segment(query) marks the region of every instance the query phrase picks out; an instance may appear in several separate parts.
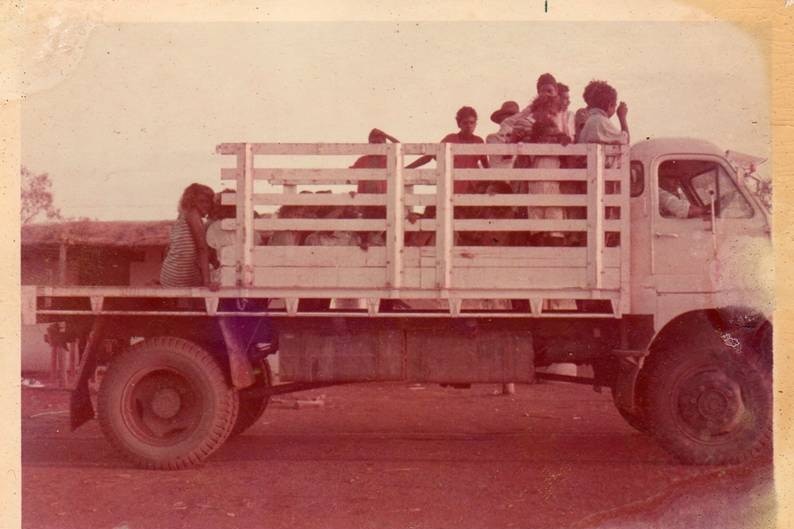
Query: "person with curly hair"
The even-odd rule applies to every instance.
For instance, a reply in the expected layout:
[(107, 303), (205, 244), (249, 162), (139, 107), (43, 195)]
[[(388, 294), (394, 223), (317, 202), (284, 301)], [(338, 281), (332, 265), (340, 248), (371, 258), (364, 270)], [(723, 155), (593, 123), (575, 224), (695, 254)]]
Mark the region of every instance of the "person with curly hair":
[[(603, 81), (591, 81), (585, 89), (586, 102), (589, 107), (587, 119), (579, 135), (578, 143), (595, 143), (625, 145), (629, 143), (629, 130), (627, 120), (628, 107), (625, 102), (618, 103), (617, 91), (610, 85)], [(616, 113), (620, 124), (619, 131), (610, 120)]]
[(215, 192), (206, 185), (193, 183), (184, 190), (179, 203), (177, 220), (171, 227), (169, 245), (166, 256), (161, 268), (160, 285), (168, 287), (184, 287), (205, 286), (217, 291), (218, 285), (211, 280), (209, 268), (209, 252), (205, 236), (205, 228), (203, 220), (212, 210)]

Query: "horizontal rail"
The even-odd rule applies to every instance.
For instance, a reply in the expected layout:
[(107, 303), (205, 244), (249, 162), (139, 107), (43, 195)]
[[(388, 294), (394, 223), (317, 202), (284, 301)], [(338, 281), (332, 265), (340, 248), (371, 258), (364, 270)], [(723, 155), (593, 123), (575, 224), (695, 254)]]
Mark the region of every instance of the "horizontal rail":
[[(309, 206), (384, 206), (386, 202), (386, 194), (356, 193), (329, 193), (295, 194), (271, 193), (269, 194), (253, 194), (253, 205), (286, 205)], [(223, 193), (221, 198), (224, 205), (236, 205), (236, 193)]]
[[(253, 195), (253, 205), (338, 206), (386, 206), (386, 194), (378, 194), (350, 192), (344, 193), (293, 194), (275, 193)], [(587, 196), (583, 194), (523, 194), (465, 194), (453, 195), (452, 200), (453, 204), (459, 206), (540, 206), (587, 207)], [(436, 204), (436, 196), (432, 194), (405, 194), (405, 203), (409, 206), (427, 206)], [(622, 198), (618, 195), (606, 195), (603, 202), (607, 206), (622, 206)], [(236, 193), (223, 193), (221, 199), (223, 205), (236, 205)]]
[[(254, 221), (254, 230), (261, 231), (382, 231), (386, 229), (385, 219), (337, 219), (261, 218)], [(453, 227), (454, 231), (587, 231), (587, 220), (528, 219), (453, 219)], [(435, 219), (421, 219), (413, 223), (405, 222), (404, 231), (435, 231), (436, 224)], [(621, 231), (621, 220), (604, 220), (604, 231)], [(223, 219), (222, 224), (223, 230), (236, 230), (236, 219)]]
[(467, 311), (454, 315), (446, 308), (436, 311), (418, 310), (414, 311), (384, 312), (351, 311), (301, 312), (294, 314), (288, 314), (285, 310), (277, 311), (249, 312), (235, 312), (219, 311), (211, 315), (206, 312), (198, 311), (102, 311), (95, 313), (88, 310), (39, 310), (36, 314), (43, 315), (78, 316), (94, 315), (117, 316), (168, 316), (241, 317), (293, 317), (297, 316), (306, 317), (336, 317), (369, 318), (373, 317), (388, 318), (446, 318), (455, 317), (478, 318), (586, 318), (617, 318), (613, 313), (585, 313), (545, 312), (541, 313), (521, 312), (503, 312), (491, 311), (471, 312)]
[[(275, 185), (291, 184), (338, 185), (354, 184), (363, 181), (386, 181), (389, 175), (385, 169), (317, 168), (255, 168), (253, 172), (253, 180), (265, 180)], [(585, 169), (548, 169), (542, 168), (492, 169), (453, 169), (453, 179), (463, 181), (489, 181), (493, 180), (514, 181), (587, 181), (587, 174)], [(435, 185), (438, 172), (431, 169), (406, 169), (403, 173), (404, 183), (409, 184)], [(242, 176), (242, 170), (237, 168), (222, 168), (221, 173), (221, 180), (234, 180)], [(605, 169), (604, 180), (621, 180), (621, 170), (618, 169)]]
[[(349, 143), (250, 143), (253, 155), (387, 155), (388, 144)], [(569, 156), (586, 156), (587, 144), (571, 144), (567, 145), (520, 143), (518, 144), (452, 144), (452, 155), (546, 155)], [(437, 155), (440, 143), (402, 143), (403, 154), (410, 155), (428, 154)], [(224, 155), (238, 155), (243, 153), (245, 143), (223, 143), (216, 146), (216, 153)], [(621, 146), (604, 146), (605, 155), (619, 155), (622, 151)]]
[(617, 289), (599, 289), (564, 287), (560, 288), (498, 289), (489, 288), (453, 289), (445, 289), (443, 297), (439, 289), (405, 288), (396, 290), (392, 288), (325, 288), (265, 287), (250, 288), (242, 287), (223, 287), (217, 292), (204, 287), (184, 288), (125, 286), (36, 286), (36, 297), (63, 298), (83, 298), (88, 301), (92, 295), (106, 298), (199, 298), (203, 299), (268, 298), (329, 298), (352, 299), (378, 298), (383, 299), (527, 299), (533, 297), (560, 299), (610, 299), (618, 294)]

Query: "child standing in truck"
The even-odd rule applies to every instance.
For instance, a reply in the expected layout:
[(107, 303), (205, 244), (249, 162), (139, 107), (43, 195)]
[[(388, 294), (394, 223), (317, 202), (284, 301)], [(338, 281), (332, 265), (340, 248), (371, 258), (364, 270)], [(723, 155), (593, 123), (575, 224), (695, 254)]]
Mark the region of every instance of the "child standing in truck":
[[(447, 134), (440, 143), (455, 143), (478, 144), (484, 143), (482, 138), (474, 134), (476, 128), (478, 116), (475, 109), (466, 105), (456, 112), (456, 122), (459, 128), (459, 132)], [(453, 167), (457, 169), (473, 169), (490, 167), (487, 157), (483, 155), (459, 155), (454, 157)], [(454, 183), (454, 194), (475, 193), (474, 186), (470, 182), (457, 179)], [(431, 155), (424, 155), (405, 167), (411, 169), (421, 167), (435, 158)]]
[(211, 281), (209, 269), (209, 253), (205, 235), (204, 217), (208, 215), (213, 205), (214, 193), (212, 188), (194, 182), (185, 189), (179, 203), (179, 215), (171, 229), (169, 245), (166, 257), (161, 267), (160, 284), (167, 287), (186, 287), (205, 286), (217, 291), (218, 285)]
[[(585, 89), (585, 93), (590, 107), (587, 120), (579, 135), (578, 143), (596, 143), (612, 145), (628, 145), (630, 141), (627, 119), (628, 108), (625, 102), (618, 103), (617, 92), (614, 88), (604, 81), (591, 81)], [(606, 239), (606, 246), (619, 246), (619, 234), (614, 232), (607, 232)], [(620, 192), (619, 183), (607, 181), (605, 187), (605, 194), (615, 194)], [(605, 218), (612, 220), (620, 218), (619, 207), (607, 207)], [(605, 160), (605, 168), (613, 167), (617, 158), (609, 155)], [(610, 119), (616, 113), (620, 124), (620, 129), (617, 129)]]

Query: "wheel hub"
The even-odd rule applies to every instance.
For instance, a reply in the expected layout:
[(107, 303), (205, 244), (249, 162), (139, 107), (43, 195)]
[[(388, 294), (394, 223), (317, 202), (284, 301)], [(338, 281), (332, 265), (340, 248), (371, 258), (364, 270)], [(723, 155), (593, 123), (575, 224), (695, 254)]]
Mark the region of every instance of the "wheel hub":
[(174, 388), (161, 388), (153, 394), (150, 404), (152, 412), (158, 417), (162, 419), (169, 419), (175, 417), (179, 412), (182, 404), (180, 395)]
[(724, 434), (735, 428), (743, 414), (744, 408), (741, 391), (737, 383), (730, 379), (721, 372), (712, 371), (698, 374), (689, 379), (682, 389), (679, 400), (679, 409), (684, 420), (697, 434), (708, 437)]

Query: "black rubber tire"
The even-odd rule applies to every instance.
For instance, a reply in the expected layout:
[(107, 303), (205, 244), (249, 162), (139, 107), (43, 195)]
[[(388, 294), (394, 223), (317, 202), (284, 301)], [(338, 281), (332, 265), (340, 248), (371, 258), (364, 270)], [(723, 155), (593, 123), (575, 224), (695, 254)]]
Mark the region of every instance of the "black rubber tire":
[[(269, 396), (248, 396), (244, 390), (239, 392), (239, 409), (236, 420), (231, 430), (230, 438), (241, 434), (255, 424), (261, 417), (265, 411), (269, 403)], [(266, 359), (262, 359), (255, 387), (270, 387), (272, 383), (272, 376), (269, 364)]]
[[(647, 397), (647, 424), (660, 444), (685, 464), (720, 464), (741, 463), (758, 457), (771, 455), (773, 409), (770, 377), (759, 367), (750, 352), (712, 345), (699, 348), (662, 351), (648, 374)], [(724, 402), (736, 403), (738, 412), (730, 414), (733, 418), (716, 433), (699, 431), (692, 421), (706, 422), (719, 419), (708, 419), (708, 412), (700, 411), (713, 396), (721, 407)], [(722, 398), (723, 394), (707, 388), (716, 379), (718, 384), (734, 388), (728, 394), (739, 398)]]
[(216, 360), (202, 348), (187, 340), (173, 337), (154, 337), (137, 344), (112, 361), (99, 389), (97, 400), (99, 423), (106, 438), (124, 455), (138, 466), (150, 469), (172, 470), (189, 468), (199, 465), (227, 439), (235, 422), (239, 405), (238, 394), (227, 383), (224, 373)]

